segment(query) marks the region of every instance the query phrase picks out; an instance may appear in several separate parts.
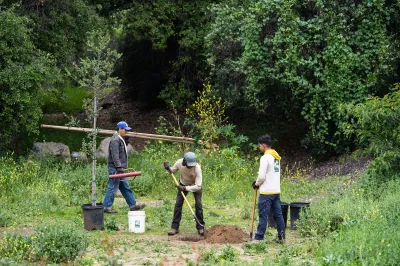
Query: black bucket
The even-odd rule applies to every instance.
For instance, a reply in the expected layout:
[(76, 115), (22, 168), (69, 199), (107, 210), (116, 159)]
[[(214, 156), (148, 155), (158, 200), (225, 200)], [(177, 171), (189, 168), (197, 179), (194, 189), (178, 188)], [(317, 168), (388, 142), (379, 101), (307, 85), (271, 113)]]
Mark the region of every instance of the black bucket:
[[(281, 202), (281, 208), (284, 221), (285, 228), (287, 227), (287, 223), (288, 209), (289, 204), (285, 202)], [(268, 227), (272, 228), (276, 228), (277, 226), (272, 209), (271, 209), (268, 216)]]
[(91, 205), (92, 204), (84, 204), (82, 205), (84, 224), (84, 228), (87, 230), (103, 230), (104, 228), (104, 207), (102, 203), (97, 203), (96, 207)]
[(306, 202), (293, 202), (291, 203), (290, 204), (290, 213), (291, 229), (295, 230), (297, 227), (296, 222), (300, 217), (301, 208), (308, 207), (310, 203)]

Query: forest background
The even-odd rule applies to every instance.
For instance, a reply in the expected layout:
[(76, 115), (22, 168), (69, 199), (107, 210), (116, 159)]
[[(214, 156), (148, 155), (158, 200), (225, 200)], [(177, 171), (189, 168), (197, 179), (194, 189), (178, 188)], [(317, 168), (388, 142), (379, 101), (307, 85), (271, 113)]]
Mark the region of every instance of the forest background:
[[(221, 206), (229, 206), (237, 215), (235, 223), (244, 226), (249, 223), (248, 200), (253, 193), (249, 186), (256, 176), (258, 157), (256, 144), (257, 136), (268, 133), (274, 138), (273, 146), (286, 159), (282, 175), (283, 200), (289, 201), (315, 199), (307, 215), (299, 224), (299, 235), (286, 247), (281, 248), (272, 263), (313, 265), (396, 265), (400, 259), (399, 213), (400, 127), (400, 93), (398, 84), (400, 76), (400, 2), (396, 0), (337, 1), (307, 0), (190, 1), (90, 0), (30, 0), (16, 1), (0, 0), (0, 180), (1, 196), (0, 226), (36, 227), (28, 222), (39, 213), (42, 220), (67, 221), (65, 228), (39, 228), (34, 231), (51, 234), (36, 240), (13, 234), (5, 234), (0, 250), (9, 264), (45, 259), (55, 262), (75, 261), (80, 266), (89, 254), (78, 254), (88, 247), (99, 250), (97, 261), (104, 261), (103, 254), (108, 250), (96, 244), (99, 237), (107, 241), (110, 232), (87, 235), (69, 228), (71, 221), (79, 226), (76, 215), (89, 194), (89, 166), (33, 159), (29, 154), (34, 141), (53, 141), (66, 143), (73, 151), (81, 149), (84, 135), (63, 131), (40, 129), (40, 123), (77, 125), (90, 126), (83, 106), (93, 95), (72, 78), (81, 65), (82, 59), (90, 57), (93, 33), (110, 37), (109, 48), (121, 54), (111, 76), (122, 81), (111, 94), (102, 99), (98, 126), (110, 130), (119, 120), (125, 120), (138, 132), (188, 136), (202, 141), (193, 147), (207, 175), (208, 192), (205, 201), (209, 205), (207, 221), (230, 223)], [(135, 180), (135, 193), (151, 202), (165, 193), (173, 199), (171, 180), (159, 178), (165, 173), (161, 166), (164, 159), (175, 160), (184, 154), (185, 146), (156, 142), (143, 143), (134, 147), (141, 151), (129, 160), (148, 175), (144, 178)], [(353, 173), (349, 176), (317, 175), (310, 179), (300, 168), (292, 167), (296, 161), (327, 160), (338, 157), (342, 158), (366, 156), (371, 163), (364, 173)], [(169, 224), (165, 219), (171, 209), (170, 201), (162, 201), (163, 207), (149, 207), (151, 234), (158, 234)], [(67, 232), (73, 232), (76, 246), (60, 255), (45, 244)], [(227, 258), (239, 259), (229, 246), (217, 252), (203, 251), (201, 263), (224, 263)], [(104, 193), (107, 180), (104, 162), (99, 161), (99, 197)], [(248, 247), (247, 252), (259, 252), (262, 260), (271, 261), (262, 245), (254, 250)], [(118, 228), (126, 218), (122, 216), (108, 223), (108, 228)], [(157, 189), (151, 186), (156, 181), (162, 183)], [(21, 215), (22, 210), (27, 216), (25, 220)], [(70, 246), (69, 240), (61, 243)]]

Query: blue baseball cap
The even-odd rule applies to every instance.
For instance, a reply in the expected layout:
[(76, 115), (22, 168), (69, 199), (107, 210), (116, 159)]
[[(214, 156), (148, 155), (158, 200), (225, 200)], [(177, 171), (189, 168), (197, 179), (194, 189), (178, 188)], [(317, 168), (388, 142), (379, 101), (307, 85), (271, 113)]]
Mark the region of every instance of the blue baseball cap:
[(118, 122), (117, 126), (118, 130), (120, 128), (127, 130), (131, 130), (131, 129), (125, 121), (120, 121), (122, 122)]

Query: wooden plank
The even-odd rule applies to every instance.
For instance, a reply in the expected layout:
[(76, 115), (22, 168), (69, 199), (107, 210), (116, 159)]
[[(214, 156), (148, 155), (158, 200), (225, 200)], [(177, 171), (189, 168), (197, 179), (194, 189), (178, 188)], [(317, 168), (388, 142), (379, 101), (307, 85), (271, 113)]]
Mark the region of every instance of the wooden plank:
[[(178, 142), (182, 143), (191, 144), (195, 143), (195, 140), (192, 138), (163, 135), (151, 134), (144, 133), (130, 132), (128, 131), (126, 135), (130, 137), (145, 139), (153, 140), (157, 140), (173, 142)], [(44, 128), (49, 128), (53, 129), (66, 130), (82, 132), (88, 133), (92, 132), (93, 129), (90, 128), (72, 127), (63, 126), (51, 125), (42, 124), (41, 127)], [(117, 131), (113, 130), (99, 129), (98, 132), (100, 134), (112, 135)]]

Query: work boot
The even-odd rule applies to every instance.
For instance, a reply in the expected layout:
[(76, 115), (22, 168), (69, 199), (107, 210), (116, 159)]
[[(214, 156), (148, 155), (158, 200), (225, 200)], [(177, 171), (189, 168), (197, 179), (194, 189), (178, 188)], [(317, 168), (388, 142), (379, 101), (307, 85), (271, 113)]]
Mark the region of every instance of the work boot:
[(205, 234), (205, 233), (204, 229), (199, 229), (198, 232), (200, 236), (204, 236)]
[(275, 240), (276, 243), (280, 244), (284, 244), (285, 242), (285, 232), (282, 232)]
[(180, 230), (176, 229), (171, 228), (171, 229), (167, 234), (171, 236), (175, 235), (179, 233), (179, 231)]
[(137, 211), (142, 209), (147, 205), (143, 204), (136, 204), (134, 207), (130, 208), (130, 211)]
[(111, 214), (115, 214), (118, 212), (110, 208), (105, 208), (104, 211), (106, 213)]

